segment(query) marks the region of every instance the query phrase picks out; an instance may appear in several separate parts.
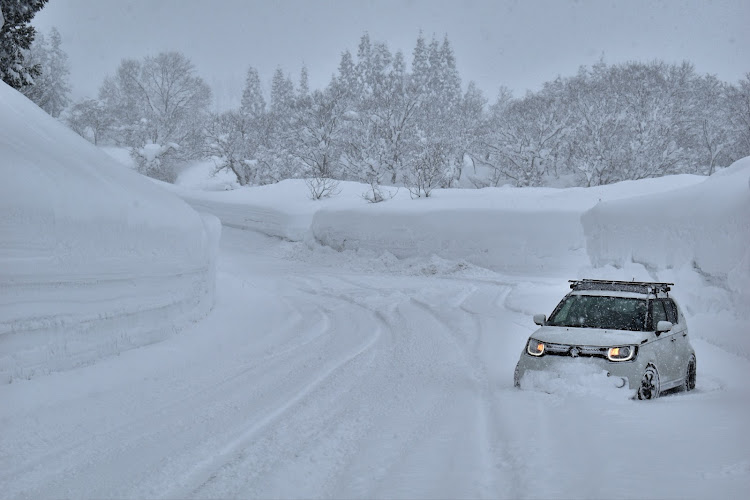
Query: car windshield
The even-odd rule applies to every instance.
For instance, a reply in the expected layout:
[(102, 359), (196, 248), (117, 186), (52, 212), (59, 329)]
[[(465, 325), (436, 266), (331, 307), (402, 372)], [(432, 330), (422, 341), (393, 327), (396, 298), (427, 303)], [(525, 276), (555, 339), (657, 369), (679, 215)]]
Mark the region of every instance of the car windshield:
[(647, 316), (647, 300), (638, 298), (582, 295), (568, 295), (557, 307), (546, 324), (554, 326), (609, 329), (616, 330), (645, 331)]

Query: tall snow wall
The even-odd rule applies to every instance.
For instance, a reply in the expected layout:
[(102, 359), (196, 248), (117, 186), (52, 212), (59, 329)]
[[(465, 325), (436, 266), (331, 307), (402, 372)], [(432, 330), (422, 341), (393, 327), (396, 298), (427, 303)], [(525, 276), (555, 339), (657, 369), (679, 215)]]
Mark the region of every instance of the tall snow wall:
[(0, 383), (91, 363), (98, 358), (165, 338), (187, 322), (205, 315), (214, 303), (216, 261), (221, 227), (216, 217), (198, 214), (182, 200), (154, 185), (151, 181), (125, 168), (42, 111), (22, 95), (0, 81)]
[(610, 265), (621, 266), (634, 261), (654, 270), (667, 269), (693, 268), (711, 284), (727, 289), (741, 310), (750, 306), (750, 157), (738, 161), (728, 168), (717, 173), (698, 184), (662, 193), (600, 203), (583, 214), (581, 218), (586, 239), (586, 248), (592, 264), (596, 266)]

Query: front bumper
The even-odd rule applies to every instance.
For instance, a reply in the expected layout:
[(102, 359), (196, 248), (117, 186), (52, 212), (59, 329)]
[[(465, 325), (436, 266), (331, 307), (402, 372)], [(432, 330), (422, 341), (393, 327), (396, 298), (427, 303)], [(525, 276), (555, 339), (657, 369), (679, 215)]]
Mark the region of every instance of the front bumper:
[(514, 385), (521, 386), (521, 382), (528, 372), (545, 372), (559, 376), (574, 373), (603, 373), (612, 378), (612, 385), (619, 387), (626, 385), (630, 390), (635, 390), (640, 386), (642, 374), (645, 368), (637, 357), (630, 361), (611, 361), (598, 357), (579, 357), (575, 358), (568, 356), (549, 355), (535, 356), (530, 355), (524, 350), (515, 369), (514, 378)]

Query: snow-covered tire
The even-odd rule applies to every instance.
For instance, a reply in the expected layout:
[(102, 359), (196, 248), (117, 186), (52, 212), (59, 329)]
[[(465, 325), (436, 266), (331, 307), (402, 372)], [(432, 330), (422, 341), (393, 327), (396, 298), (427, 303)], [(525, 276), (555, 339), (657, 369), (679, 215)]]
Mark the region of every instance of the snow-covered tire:
[(513, 383), (514, 387), (519, 388), (520, 388), (519, 367), (519, 365), (517, 364), (514, 371), (514, 378)]
[(691, 355), (687, 365), (685, 374), (685, 378), (683, 382), (682, 389), (686, 392), (694, 390), (696, 385), (696, 370), (697, 364), (695, 355)]
[(659, 397), (660, 393), (660, 380), (658, 371), (654, 365), (648, 364), (642, 377), (640, 386), (637, 392), (637, 398), (640, 400), (655, 399)]

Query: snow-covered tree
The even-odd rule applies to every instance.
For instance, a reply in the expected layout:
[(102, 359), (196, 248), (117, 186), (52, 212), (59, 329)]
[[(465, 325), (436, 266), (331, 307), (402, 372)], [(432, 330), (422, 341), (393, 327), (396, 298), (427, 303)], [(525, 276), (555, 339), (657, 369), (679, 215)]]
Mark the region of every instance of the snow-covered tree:
[(717, 166), (722, 164), (727, 165), (731, 163), (731, 151), (735, 138), (732, 133), (731, 120), (732, 111), (728, 105), (728, 96), (731, 87), (711, 74), (700, 77), (694, 75), (689, 92), (689, 108), (685, 111), (684, 130), (681, 145), (689, 158), (693, 170), (700, 173), (711, 175)]
[(257, 183), (257, 175), (258, 165), (255, 157), (259, 145), (257, 139), (256, 120), (263, 117), (255, 118), (246, 113), (233, 111), (211, 116), (208, 122), (205, 133), (206, 137), (205, 146), (206, 155), (214, 158), (216, 165), (215, 172), (226, 170), (232, 172), (241, 186)]
[(651, 177), (658, 177), (679, 172), (684, 165), (684, 152), (678, 144), (679, 129), (675, 124), (676, 113), (673, 107), (677, 102), (673, 95), (677, 89), (667, 76), (664, 63), (655, 62), (650, 64), (634, 63), (612, 67), (612, 84), (623, 100), (627, 120), (626, 133), (629, 139), (624, 161), (620, 168), (622, 179), (639, 179)]
[(411, 64), (412, 74), (412, 80), (415, 92), (422, 94), (427, 94), (430, 80), (430, 67), (428, 57), (428, 52), (426, 42), (420, 30), (413, 53), (412, 66)]
[(341, 135), (346, 103), (343, 89), (332, 83), (323, 91), (315, 90), (309, 98), (307, 105), (300, 108), (296, 114), (293, 126), (296, 146), (291, 152), (305, 167), (304, 173), (312, 199), (318, 199), (336, 194), (338, 186), (337, 179), (341, 177), (341, 164), (342, 146)]
[(255, 68), (251, 67), (248, 70), (241, 101), (241, 106), (240, 111), (244, 114), (256, 118), (260, 117), (265, 113), (266, 103), (262, 92), (260, 79), (258, 72)]
[(62, 38), (57, 29), (53, 27), (47, 37), (40, 33), (36, 37), (28, 54), (28, 63), (40, 69), (40, 74), (34, 78), (34, 83), (21, 88), (22, 93), (53, 117), (57, 118), (68, 105), (70, 101), (69, 95), (71, 90), (68, 78), (70, 72), (67, 55), (62, 48)]
[(114, 118), (115, 124), (114, 130), (123, 144), (129, 146), (142, 171), (153, 173), (160, 169), (164, 170), (158, 177), (164, 180), (173, 179), (175, 162), (193, 158), (203, 153), (203, 128), (211, 98), (210, 88), (200, 77), (196, 76), (194, 66), (182, 53), (168, 52), (151, 57), (146, 57), (143, 61), (123, 60), (114, 77), (108, 77), (100, 89), (100, 101)]
[(543, 91), (537, 94), (528, 94), (524, 99), (498, 102), (493, 109), (492, 132), (485, 140), (483, 146), (484, 154), (476, 156), (482, 163), (494, 169), (496, 176), (491, 181), (495, 185), (507, 179), (512, 180), (516, 186), (540, 186), (555, 166), (564, 148), (569, 125), (569, 115), (563, 98), (559, 93), (559, 85), (548, 84)]
[(310, 93), (309, 82), (309, 77), (307, 67), (303, 64), (300, 74), (299, 84), (297, 90), (297, 96), (299, 100), (304, 100), (308, 97)]
[(0, 0), (0, 9), (3, 21), (0, 27), (0, 79), (17, 90), (33, 83), (35, 77), (39, 75), (40, 68), (25, 60), (25, 51), (29, 50), (35, 36), (35, 28), (29, 24), (36, 13), (45, 6), (48, 0)]
[(445, 184), (447, 178), (452, 177), (451, 166), (451, 155), (448, 146), (439, 142), (425, 145), (413, 157), (407, 170), (404, 175), (404, 183), (409, 191), (412, 198), (430, 197), (433, 189)]
[(374, 199), (378, 198), (378, 186), (384, 182), (394, 185), (399, 181), (409, 163), (409, 158), (414, 150), (417, 137), (414, 119), (419, 102), (419, 95), (409, 90), (404, 69), (403, 55), (392, 56), (386, 45), (379, 43), (371, 44), (368, 37), (363, 36), (358, 53), (365, 60), (358, 60), (356, 66), (362, 90), (354, 102), (355, 109), (351, 116), (345, 142), (344, 153), (347, 170), (352, 177), (371, 185)]
[(627, 116), (624, 110), (624, 104), (607, 76), (608, 69), (602, 62), (589, 69), (581, 68), (578, 75), (567, 82), (566, 96), (572, 115), (572, 134), (569, 139), (570, 155), (569, 160), (579, 175), (584, 178), (583, 185), (590, 186), (608, 184), (622, 179), (622, 164), (625, 160), (628, 145), (627, 126)]
[(351, 100), (359, 94), (357, 79), (354, 62), (351, 53), (348, 51), (344, 51), (341, 56), (341, 57), (338, 69), (338, 75), (335, 79), (339, 88), (343, 90), (345, 93), (347, 100)]
[(107, 136), (114, 124), (114, 120), (111, 114), (107, 112), (102, 103), (94, 99), (85, 99), (74, 104), (67, 112), (66, 121), (69, 127), (74, 131), (83, 137), (91, 141), (96, 145)]
[(455, 172), (453, 177), (445, 181), (458, 180), (462, 178), (465, 161), (473, 162), (472, 153), (482, 144), (482, 139), (487, 133), (487, 120), (485, 114), (485, 109), (487, 101), (483, 94), (473, 81), (470, 81), (452, 121), (453, 128), (452, 141), (454, 147), (453, 158)]
[(730, 86), (727, 90), (727, 95), (726, 108), (729, 112), (729, 124), (731, 129), (732, 141), (733, 146), (731, 147), (730, 160), (733, 161), (750, 155), (750, 73), (747, 73), (737, 86)]
[(271, 112), (280, 115), (288, 114), (294, 106), (295, 99), (294, 92), (294, 86), (292, 81), (289, 77), (284, 75), (283, 71), (280, 67), (275, 70), (272, 81), (271, 88)]

